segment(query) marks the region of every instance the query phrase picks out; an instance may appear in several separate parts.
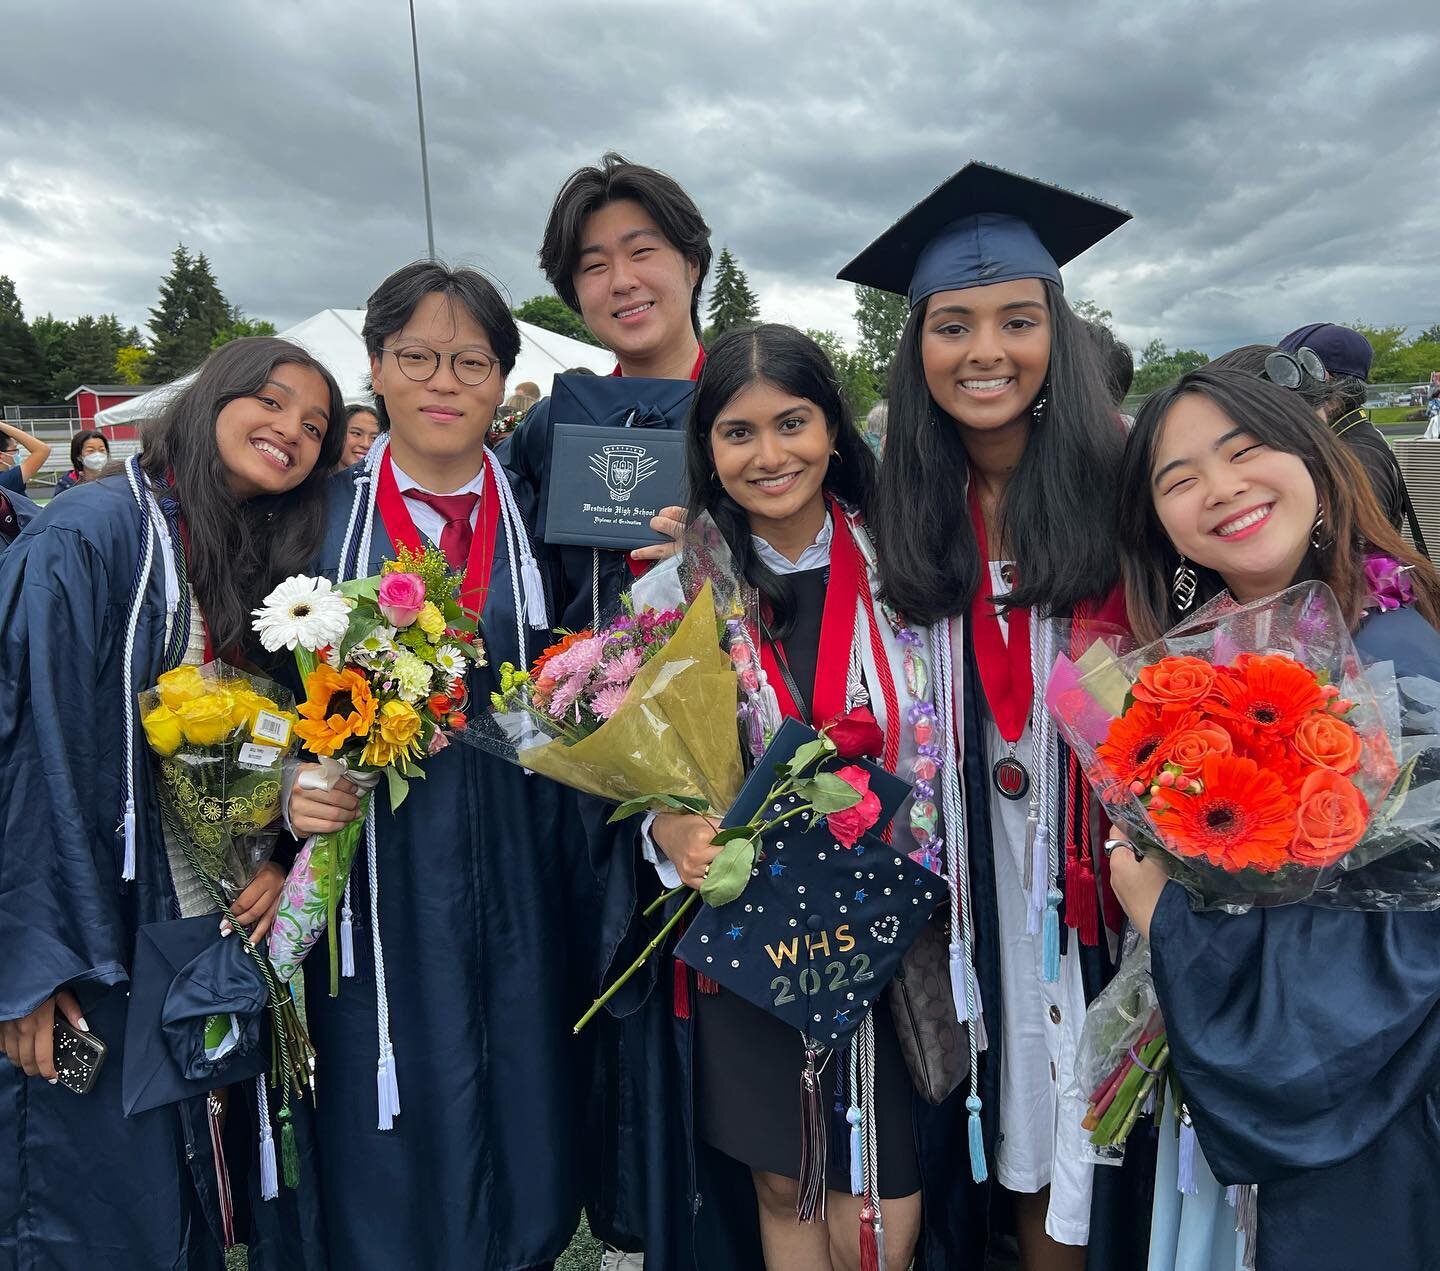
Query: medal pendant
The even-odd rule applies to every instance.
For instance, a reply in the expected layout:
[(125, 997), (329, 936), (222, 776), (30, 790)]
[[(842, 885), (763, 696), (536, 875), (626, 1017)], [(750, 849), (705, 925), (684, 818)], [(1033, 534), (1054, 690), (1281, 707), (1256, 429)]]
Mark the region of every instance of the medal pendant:
[(1001, 758), (996, 762), (992, 770), (992, 776), (995, 787), (1001, 795), (1013, 801), (1019, 801), (1027, 798), (1030, 787), (1030, 776), (1024, 765), (1012, 755)]

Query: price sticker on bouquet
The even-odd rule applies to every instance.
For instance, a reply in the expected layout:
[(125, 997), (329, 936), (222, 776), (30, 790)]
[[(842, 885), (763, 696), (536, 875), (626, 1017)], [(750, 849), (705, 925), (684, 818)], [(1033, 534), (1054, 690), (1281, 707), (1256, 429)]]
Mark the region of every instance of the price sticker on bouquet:
[(241, 767), (253, 770), (263, 770), (275, 768), (283, 752), (281, 748), (245, 742), (240, 748), (237, 760)]
[(283, 749), (289, 744), (291, 735), (291, 721), (286, 716), (268, 711), (262, 710), (257, 712), (252, 727), (252, 736), (256, 742), (272, 744)]

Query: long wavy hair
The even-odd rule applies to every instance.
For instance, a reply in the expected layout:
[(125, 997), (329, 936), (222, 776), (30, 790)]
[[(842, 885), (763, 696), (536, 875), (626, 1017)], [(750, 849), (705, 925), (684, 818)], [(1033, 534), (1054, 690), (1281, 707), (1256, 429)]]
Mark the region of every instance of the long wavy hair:
[(792, 591), (787, 581), (766, 566), (753, 546), (749, 517), (725, 490), (717, 478), (712, 453), (711, 434), (715, 420), (740, 391), (762, 381), (817, 406), (825, 417), (835, 448), (822, 487), (868, 517), (875, 486), (877, 460), (857, 429), (828, 356), (812, 339), (790, 326), (764, 324), (725, 333), (711, 346), (693, 396), (687, 421), (686, 476), (689, 495), (688, 520), (708, 512), (725, 540), (744, 579), (758, 590), (771, 632), (779, 639), (790, 633), (794, 617)]
[[(1046, 387), (1047, 405), (1032, 427), (1021, 461), (1009, 481), (1000, 506), (1000, 525), (1018, 566), (1019, 584), (1005, 601), (1005, 608), (1037, 608), (1054, 613), (1068, 613), (1083, 601), (1106, 595), (1119, 578), (1114, 540), (1102, 529), (1107, 508), (1112, 507), (1124, 437), (1095, 341), (1054, 284), (1044, 282), (1052, 339)], [(891, 370), (885, 460), (881, 466), (874, 513), (884, 596), (912, 622), (927, 624), (966, 613), (986, 575), (964, 493), (969, 460), (960, 430), (934, 403), (925, 376), (921, 348), (925, 303), (911, 309)]]
[[(259, 337), (232, 340), (210, 355), (191, 382), (158, 417), (142, 426), (142, 468), (159, 486), (172, 482), (188, 533), (187, 572), (217, 653), (234, 655), (244, 649), (250, 629), (250, 611), (283, 578), (309, 568), (321, 548), (325, 530), (325, 484), (341, 453), (345, 431), (345, 404), (338, 385), (325, 366), (300, 347), (281, 338)], [(227, 403), (256, 394), (282, 363), (317, 371), (329, 389), (328, 423), (315, 466), (299, 485), (283, 494), (240, 500), (230, 492), (216, 437), (216, 420)]]
[[(1152, 394), (1143, 404), (1123, 451), (1116, 527), (1130, 626), (1141, 641), (1154, 640), (1181, 619), (1170, 588), (1181, 558), (1160, 524), (1152, 491), (1152, 473), (1166, 418), (1176, 403), (1188, 395), (1202, 395), (1259, 442), (1302, 459), (1314, 483), (1323, 517), (1322, 548), (1309, 550), (1299, 577), (1322, 580), (1334, 591), (1350, 628), (1358, 624), (1368, 589), (1363, 574), (1364, 556), (1375, 551), (1409, 566), (1418, 610), (1431, 624), (1440, 628), (1440, 575), (1390, 524), (1378, 504), (1366, 474), (1347, 448), (1316, 416), (1307, 398), (1234, 367), (1216, 369), (1213, 363)], [(1195, 607), (1224, 589), (1223, 578), (1191, 561), (1198, 585)]]

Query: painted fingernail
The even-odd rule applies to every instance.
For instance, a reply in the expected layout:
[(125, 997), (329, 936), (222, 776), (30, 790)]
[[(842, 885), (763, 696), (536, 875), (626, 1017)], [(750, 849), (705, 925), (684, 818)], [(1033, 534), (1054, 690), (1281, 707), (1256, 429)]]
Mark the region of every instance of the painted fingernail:
[(83, 1016), (77, 1020), (77, 1026), (82, 1032), (89, 1033), (90, 1031), (88, 1024)]
[(50, 1078), (46, 1080), (49, 1082), (47, 1083), (53, 1086), (58, 1085), (58, 1078)]
[(220, 920), (220, 933), (223, 938), (231, 934), (233, 929), (228, 918)]

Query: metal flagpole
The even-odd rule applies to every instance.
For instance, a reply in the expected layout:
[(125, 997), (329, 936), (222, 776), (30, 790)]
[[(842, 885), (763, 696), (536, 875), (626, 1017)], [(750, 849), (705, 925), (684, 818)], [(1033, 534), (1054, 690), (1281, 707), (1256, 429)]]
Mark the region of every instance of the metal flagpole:
[(418, 122), (428, 250), (429, 257), (432, 261), (436, 258), (428, 170), (428, 159), (418, 52), (414, 0), (409, 0), (409, 10), (412, 35), (412, 47)]

